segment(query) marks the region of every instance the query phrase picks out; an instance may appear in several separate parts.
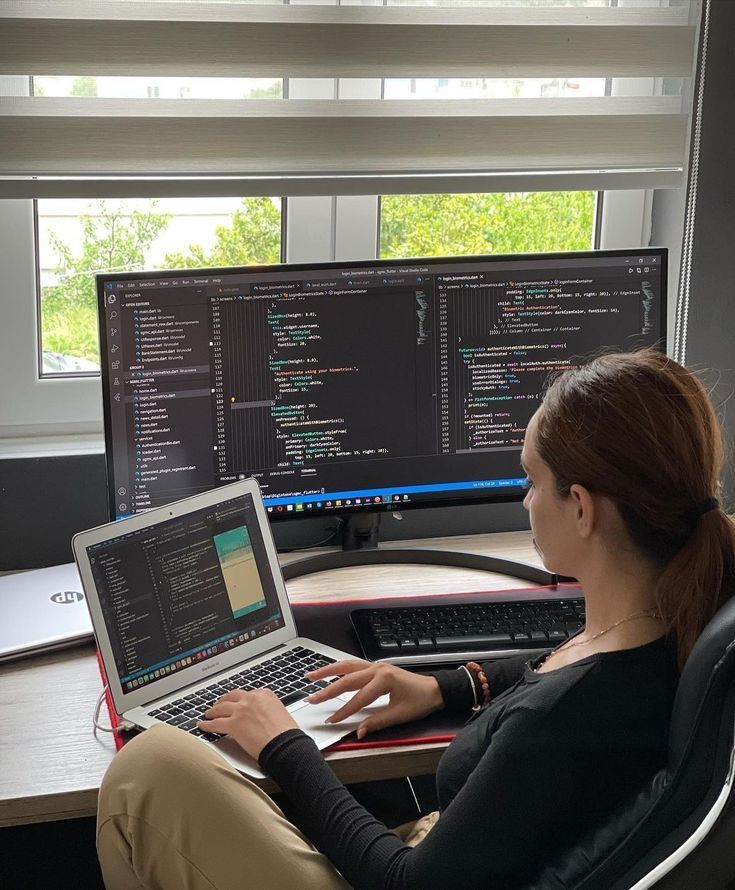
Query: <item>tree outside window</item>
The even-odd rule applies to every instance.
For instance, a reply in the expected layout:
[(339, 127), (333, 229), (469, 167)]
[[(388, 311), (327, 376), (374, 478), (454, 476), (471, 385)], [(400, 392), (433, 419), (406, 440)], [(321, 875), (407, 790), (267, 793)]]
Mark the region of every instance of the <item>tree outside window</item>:
[[(41, 271), (40, 314), (44, 372), (50, 373), (95, 371), (99, 366), (95, 273), (275, 263), (281, 259), (281, 202), (270, 198), (245, 198), (223, 223), (211, 226), (212, 215), (206, 212), (207, 201), (181, 199), (182, 214), (162, 212), (156, 201), (137, 202), (137, 208), (121, 202), (96, 201), (83, 213), (71, 220), (76, 230), (69, 236), (70, 223), (59, 217), (55, 225), (50, 202), (39, 202), (39, 221), (52, 223), (39, 243), (39, 263)], [(187, 248), (179, 251), (165, 250), (176, 226), (183, 231)]]
[(386, 196), (381, 199), (380, 232), (380, 256), (387, 258), (422, 256), (529, 253), (559, 251), (588, 250), (593, 246), (594, 219), (596, 206), (596, 192), (535, 192), (529, 193), (440, 195), (406, 195)]

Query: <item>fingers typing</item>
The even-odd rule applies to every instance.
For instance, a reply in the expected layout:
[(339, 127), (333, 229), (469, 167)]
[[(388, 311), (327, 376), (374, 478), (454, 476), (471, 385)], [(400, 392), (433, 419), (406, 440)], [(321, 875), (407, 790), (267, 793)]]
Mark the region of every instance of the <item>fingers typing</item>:
[(369, 661), (355, 659), (340, 661), (318, 668), (312, 671), (307, 672), (306, 676), (311, 679), (322, 679), (327, 677), (343, 675), (364, 669), (371, 665)]
[(366, 685), (372, 679), (372, 673), (368, 671), (359, 671), (342, 676), (322, 689), (311, 694), (308, 698), (309, 702), (317, 703), (331, 699), (346, 691), (351, 691), (359, 689)]

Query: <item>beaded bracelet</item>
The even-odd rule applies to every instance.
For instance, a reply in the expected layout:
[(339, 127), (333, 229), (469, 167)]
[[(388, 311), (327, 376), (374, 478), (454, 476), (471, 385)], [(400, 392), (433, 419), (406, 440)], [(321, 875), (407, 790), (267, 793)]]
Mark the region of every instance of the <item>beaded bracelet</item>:
[(467, 663), (467, 668), (475, 674), (480, 687), (482, 691), (482, 703), (473, 707), (472, 711), (478, 711), (490, 702), (490, 692), (488, 680), (481, 666), (475, 662), (472, 661)]

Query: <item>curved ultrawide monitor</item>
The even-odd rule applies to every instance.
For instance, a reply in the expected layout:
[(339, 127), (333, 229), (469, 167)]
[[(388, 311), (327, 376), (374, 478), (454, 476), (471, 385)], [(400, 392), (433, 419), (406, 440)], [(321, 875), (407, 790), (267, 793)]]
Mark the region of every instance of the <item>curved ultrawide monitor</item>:
[(119, 518), (252, 475), (258, 480), (272, 519), (522, 499), (525, 479), (519, 461), (525, 429), (549, 372), (567, 368), (601, 349), (632, 349), (642, 345), (665, 346), (666, 250), (648, 250), (287, 265), (101, 275), (97, 277), (110, 513)]

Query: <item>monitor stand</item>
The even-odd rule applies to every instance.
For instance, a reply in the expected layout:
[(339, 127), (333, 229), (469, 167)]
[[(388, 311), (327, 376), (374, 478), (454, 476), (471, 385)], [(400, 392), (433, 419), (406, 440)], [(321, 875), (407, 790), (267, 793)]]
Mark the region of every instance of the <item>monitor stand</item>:
[(382, 513), (363, 513), (349, 516), (346, 520), (343, 536), (343, 550), (308, 557), (290, 562), (282, 567), (285, 580), (333, 569), (355, 566), (395, 564), (425, 564), (460, 567), (504, 574), (543, 585), (556, 585), (562, 579), (543, 568), (530, 564), (498, 557), (458, 551), (416, 548), (378, 549), (379, 529)]

